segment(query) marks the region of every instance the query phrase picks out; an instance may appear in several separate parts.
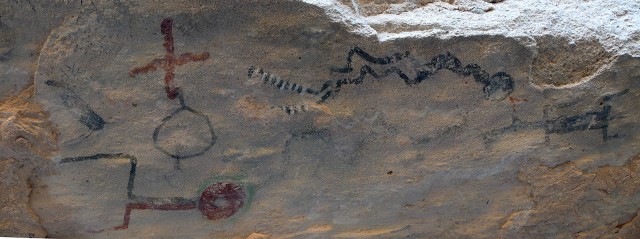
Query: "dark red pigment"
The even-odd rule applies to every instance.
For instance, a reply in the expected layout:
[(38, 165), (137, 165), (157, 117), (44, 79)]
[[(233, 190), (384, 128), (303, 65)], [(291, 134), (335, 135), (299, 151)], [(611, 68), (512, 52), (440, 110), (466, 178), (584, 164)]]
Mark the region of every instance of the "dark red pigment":
[(140, 203), (131, 203), (127, 204), (125, 213), (124, 217), (124, 221), (122, 225), (110, 228), (110, 230), (122, 230), (127, 229), (130, 221), (130, 214), (133, 209), (143, 210), (147, 209), (158, 210), (168, 211), (175, 210), (190, 210), (196, 208), (196, 202), (189, 202), (191, 203), (179, 204), (162, 204)]
[[(161, 210), (165, 211), (184, 210), (191, 210), (197, 208), (210, 220), (218, 220), (230, 217), (239, 211), (244, 205), (247, 194), (242, 187), (230, 182), (219, 182), (206, 187), (198, 200), (186, 200), (180, 203), (157, 204), (144, 202), (130, 203), (127, 204), (122, 225), (112, 227), (107, 230), (123, 230), (128, 229), (132, 210)], [(216, 201), (221, 201), (224, 200), (224, 205), (216, 205)], [(103, 229), (98, 231), (91, 231), (95, 233), (104, 231)]]
[(178, 89), (174, 84), (175, 72), (175, 67), (183, 65), (189, 62), (207, 60), (210, 56), (208, 52), (196, 53), (184, 53), (177, 57), (174, 54), (174, 40), (172, 30), (173, 20), (170, 18), (165, 18), (161, 24), (161, 32), (164, 36), (164, 41), (163, 45), (166, 51), (164, 58), (158, 58), (153, 60), (145, 66), (134, 68), (129, 73), (129, 77), (135, 77), (136, 74), (146, 73), (157, 70), (158, 67), (162, 68), (165, 72), (164, 81), (166, 94), (169, 99), (175, 99), (178, 94)]
[[(210, 185), (209, 185), (200, 196), (198, 208), (209, 220), (217, 220), (227, 218), (233, 215), (243, 207), (245, 202), (246, 194), (243, 188), (235, 184), (228, 182), (222, 182)], [(214, 203), (218, 200), (224, 200), (225, 204), (221, 206)]]
[(528, 102), (528, 99), (523, 99), (512, 97), (510, 95), (509, 100), (512, 106), (512, 109), (515, 113), (516, 109), (516, 104), (522, 102)]

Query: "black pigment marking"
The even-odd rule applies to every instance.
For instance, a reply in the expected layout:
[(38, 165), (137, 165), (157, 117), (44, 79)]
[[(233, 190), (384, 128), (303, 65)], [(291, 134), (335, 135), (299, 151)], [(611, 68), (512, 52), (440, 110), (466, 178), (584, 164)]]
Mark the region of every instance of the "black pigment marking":
[(621, 96), (626, 94), (629, 93), (630, 90), (628, 89), (626, 89), (622, 91), (617, 93), (606, 95), (602, 97), (602, 102), (606, 102), (611, 100), (615, 97)]
[(602, 140), (605, 141), (609, 139), (620, 137), (620, 134), (609, 135), (608, 129), (610, 120), (615, 119), (620, 117), (611, 117), (612, 106), (607, 103), (614, 98), (628, 93), (630, 89), (625, 89), (625, 90), (617, 93), (603, 96), (600, 105), (602, 105), (602, 110), (598, 111), (592, 111), (577, 115), (569, 116), (560, 116), (556, 118), (549, 119), (546, 109), (544, 112), (544, 120), (535, 122), (524, 122), (514, 116), (511, 125), (500, 129), (493, 130), (485, 135), (485, 143), (489, 144), (493, 142), (497, 136), (509, 132), (515, 132), (519, 130), (530, 129), (537, 129), (541, 128), (545, 129), (545, 142), (549, 143), (549, 135), (554, 134), (564, 134), (577, 131), (598, 130), (602, 130)]
[(251, 66), (248, 71), (249, 78), (258, 77), (264, 84), (273, 86), (273, 87), (283, 91), (289, 91), (300, 95), (309, 94), (314, 95), (318, 95), (323, 91), (331, 87), (332, 82), (330, 81), (325, 82), (321, 88), (320, 92), (310, 88), (305, 87), (299, 83), (295, 83), (284, 80), (275, 75), (270, 74), (272, 73), (267, 72), (260, 68), (257, 69), (253, 66)]
[(74, 117), (84, 125), (90, 129), (94, 131), (100, 130), (104, 128), (105, 122), (103, 118), (90, 108), (90, 106), (79, 97), (69, 86), (62, 82), (49, 80), (44, 83), (50, 86), (55, 87), (61, 88), (63, 91), (60, 96), (62, 100), (64, 105), (69, 109)]
[(287, 106), (273, 107), (271, 108), (276, 108), (281, 110), (289, 115), (297, 114), (300, 113), (305, 112), (309, 110), (309, 106), (305, 104), (303, 105)]
[[(354, 79), (348, 79), (338, 80), (335, 85), (334, 91), (339, 92), (343, 84), (362, 84), (366, 75), (370, 75), (375, 78), (385, 77), (394, 74), (403, 79), (406, 85), (413, 85), (418, 84), (444, 69), (449, 70), (463, 77), (473, 76), (476, 82), (484, 85), (483, 89), (486, 99), (494, 98), (500, 101), (513, 92), (514, 88), (514, 82), (510, 75), (504, 72), (499, 72), (491, 76), (479, 66), (476, 64), (470, 64), (463, 67), (460, 60), (450, 53), (438, 55), (432, 58), (431, 61), (425, 64), (422, 69), (418, 70), (415, 77), (410, 77), (397, 67), (391, 67), (380, 73), (375, 72), (370, 66), (366, 65), (362, 66), (360, 70), (360, 75)], [(373, 64), (380, 65), (387, 65), (401, 60), (409, 54), (408, 52), (404, 54), (396, 53), (394, 55), (381, 58), (375, 58), (365, 52), (361, 49), (356, 47), (349, 52), (347, 59), (347, 65), (342, 68), (332, 69), (332, 71), (340, 73), (349, 73), (354, 70), (351, 65), (353, 55), (356, 54), (366, 61)], [(319, 103), (325, 102), (326, 98), (320, 100)]]
[[(131, 155), (120, 153), (116, 153), (114, 154), (97, 154), (89, 156), (79, 157), (65, 158), (60, 161), (60, 163), (70, 163), (102, 159), (112, 159), (125, 158), (130, 160), (131, 167), (129, 172), (129, 176), (127, 184), (127, 198), (131, 201), (127, 204), (124, 219), (123, 225), (109, 228), (108, 230), (118, 230), (127, 229), (129, 224), (131, 209), (137, 209), (141, 210), (145, 209), (168, 210), (188, 210), (197, 208), (201, 200), (201, 197), (186, 198), (182, 197), (154, 197), (138, 196), (134, 194), (134, 187), (137, 165), (137, 158)], [(103, 229), (95, 232), (102, 232), (108, 229)]]
[(14, 48), (11, 48), (3, 52), (0, 52), (0, 62), (3, 61), (10, 60), (11, 58), (11, 54)]
[[(191, 108), (185, 104), (184, 100), (183, 95), (179, 88), (176, 88), (177, 93), (177, 97), (180, 101), (181, 107), (176, 110), (162, 120), (162, 123), (155, 128), (152, 138), (153, 138), (154, 146), (155, 147), (167, 155), (171, 157), (176, 159), (176, 169), (180, 169), (179, 162), (181, 159), (185, 159), (202, 155), (207, 151), (216, 143), (217, 137), (214, 131), (213, 126), (208, 116)], [(190, 113), (202, 118), (206, 122), (207, 128), (206, 130), (210, 133), (211, 137), (209, 141), (207, 146), (202, 149), (198, 151), (175, 154), (162, 147), (159, 143), (158, 135), (163, 126), (175, 116), (175, 115), (184, 111)]]
[(77, 69), (75, 63), (74, 63), (70, 65), (66, 64), (63, 65), (67, 68), (61, 68), (63, 72), (64, 75), (70, 77), (76, 77), (79, 73), (81, 69), (78, 67)]
[(294, 140), (318, 139), (320, 139), (324, 142), (327, 143), (331, 141), (331, 134), (329, 130), (327, 129), (313, 129), (311, 130), (305, 130), (303, 131), (299, 130), (293, 131), (289, 134), (291, 134), (290, 138), (286, 141), (284, 145), (282, 154), (284, 155), (288, 155), (291, 144)]
[(611, 105), (605, 105), (601, 111), (588, 112), (580, 115), (568, 116), (562, 116), (555, 119), (545, 121), (545, 125), (546, 133), (549, 134), (555, 133), (562, 134), (577, 131), (593, 130), (600, 129), (604, 129), (603, 136), (603, 140), (607, 140), (607, 134), (606, 129), (608, 125), (609, 116), (611, 111)]
[(310, 139), (321, 139), (325, 142), (329, 142), (330, 140), (331, 135), (329, 130), (327, 129), (311, 129), (313, 130), (308, 130), (300, 131), (302, 130), (292, 131), (291, 134), (291, 138)]
[(34, 12), (34, 13), (38, 13), (37, 12), (34, 5), (31, 3), (31, 0), (27, 0), (28, 4)]
[[(363, 65), (359, 70), (359, 75), (354, 78), (348, 78), (331, 80), (325, 81), (318, 90), (311, 88), (304, 87), (298, 83), (292, 83), (288, 81), (284, 81), (260, 68), (256, 71), (266, 85), (269, 81), (272, 85), (281, 90), (286, 90), (291, 86), (291, 91), (301, 94), (306, 93), (321, 97), (316, 103), (321, 104), (325, 102), (330, 98), (335, 97), (345, 85), (357, 85), (362, 84), (368, 75), (376, 79), (387, 77), (391, 75), (396, 75), (403, 80), (405, 84), (410, 86), (418, 84), (428, 79), (442, 70), (449, 70), (463, 77), (473, 76), (476, 82), (483, 85), (483, 91), (485, 99), (502, 100), (511, 94), (514, 90), (514, 82), (511, 76), (504, 72), (498, 72), (492, 75), (488, 73), (476, 64), (470, 64), (462, 66), (461, 61), (456, 57), (450, 53), (436, 55), (427, 63), (423, 65), (417, 71), (415, 76), (409, 76), (400, 68), (393, 66), (379, 72), (374, 71), (369, 65)], [(396, 63), (406, 58), (410, 52), (400, 53), (396, 53), (390, 56), (374, 57), (360, 48), (356, 47), (348, 52), (346, 60), (346, 66), (338, 68), (332, 68), (331, 72), (347, 74), (355, 70), (352, 66), (353, 57), (357, 56), (369, 63), (375, 65), (387, 65)], [(255, 67), (251, 66), (248, 71), (249, 79), (256, 75)]]
[(352, 58), (354, 54), (367, 61), (374, 64), (383, 65), (394, 63), (401, 60), (410, 54), (407, 50), (404, 54), (396, 53), (392, 56), (379, 57), (375, 57), (369, 54), (360, 48), (358, 47), (354, 47), (348, 52), (347, 57), (347, 66), (340, 68), (333, 68), (332, 71), (340, 73), (349, 73), (354, 69), (351, 66)]
[[(180, 107), (171, 114), (163, 119), (161, 124), (155, 128), (152, 138), (155, 147), (164, 153), (176, 159), (175, 169), (180, 169), (180, 159), (184, 159), (201, 155), (208, 150), (214, 145), (217, 138), (214, 132), (211, 122), (207, 116), (189, 107), (185, 103), (183, 93), (179, 87), (174, 85), (175, 77), (175, 68), (189, 62), (204, 61), (210, 58), (209, 52), (195, 53), (188, 52), (177, 56), (174, 53), (175, 48), (174, 44), (173, 27), (173, 20), (170, 18), (164, 18), (160, 25), (161, 32), (164, 37), (163, 47), (165, 48), (165, 57), (159, 58), (153, 60), (144, 66), (131, 69), (129, 73), (129, 77), (134, 77), (139, 74), (154, 71), (162, 68), (165, 72), (164, 80), (166, 96), (172, 100), (179, 98)], [(160, 145), (158, 139), (158, 135), (165, 123), (171, 120), (174, 116), (183, 111), (189, 114), (193, 114), (201, 118), (206, 122), (208, 130), (211, 136), (207, 145), (203, 149), (192, 152), (181, 153), (183, 152), (171, 153)], [(247, 73), (249, 77), (253, 76), (255, 68), (250, 68)]]
[(154, 197), (138, 196), (134, 194), (134, 184), (136, 175), (137, 163), (137, 158), (131, 155), (127, 154), (119, 153), (113, 154), (97, 154), (89, 156), (79, 157), (65, 158), (60, 161), (60, 163), (67, 163), (80, 162), (89, 160), (108, 159), (118, 159), (125, 158), (130, 160), (131, 165), (127, 187), (127, 195), (128, 199), (138, 203), (148, 203), (153, 205), (168, 204), (184, 204), (195, 203), (198, 198), (169, 197)]
[(129, 199), (134, 199), (137, 197), (133, 193), (135, 177), (136, 175), (137, 161), (136, 157), (127, 154), (119, 153), (113, 154), (97, 154), (90, 156), (79, 157), (65, 158), (60, 161), (60, 163), (68, 163), (85, 161), (89, 160), (106, 159), (118, 159), (125, 158), (130, 160), (131, 166), (129, 174), (129, 177), (127, 185), (127, 195)]
[[(164, 153), (176, 159), (176, 169), (180, 168), (180, 160), (201, 155), (212, 147), (215, 143), (217, 138), (213, 130), (212, 123), (207, 116), (191, 108), (185, 104), (184, 96), (180, 88), (170, 85), (174, 77), (173, 71), (174, 65), (180, 65), (190, 61), (202, 61), (209, 58), (208, 52), (198, 54), (186, 53), (175, 59), (173, 53), (173, 38), (171, 30), (172, 22), (171, 18), (165, 18), (161, 25), (161, 30), (165, 38), (164, 46), (167, 52), (166, 57), (160, 60), (166, 61), (163, 67), (165, 71), (165, 88), (169, 99), (179, 98), (180, 107), (162, 120), (161, 124), (156, 127), (152, 136), (155, 147)], [(137, 159), (133, 156), (126, 154), (119, 153), (115, 154), (97, 154), (90, 156), (61, 159), (61, 163), (79, 162), (89, 160), (121, 158), (129, 158), (131, 165), (127, 187), (127, 196), (131, 202), (127, 204), (122, 225), (92, 232), (101, 232), (105, 230), (121, 230), (129, 228), (130, 214), (132, 210), (185, 210), (198, 209), (210, 220), (216, 220), (228, 217), (234, 214), (245, 202), (240, 202), (239, 206), (235, 206), (232, 211), (224, 207), (212, 206), (216, 199), (221, 196), (226, 199), (232, 196), (242, 195), (242, 201), (246, 193), (243, 188), (228, 182), (221, 182), (207, 186), (199, 197), (190, 198), (178, 197), (152, 197), (138, 196), (133, 193), (137, 164)], [(162, 147), (159, 143), (158, 135), (163, 126), (175, 116), (183, 111), (201, 117), (205, 122), (211, 137), (207, 145), (202, 149), (191, 152), (173, 154)], [(47, 81), (46, 85), (63, 88), (64, 92), (62, 98), (65, 105), (71, 109), (79, 109), (84, 116), (80, 120), (91, 129), (98, 130), (103, 128), (104, 120), (94, 112), (63, 82)], [(131, 69), (130, 76), (157, 69), (158, 60), (143, 67)], [(255, 69), (250, 69), (248, 73), (249, 78), (253, 75)], [(224, 188), (211, 187), (221, 184)], [(66, 66), (73, 72), (74, 67)], [(224, 195), (220, 195), (220, 190), (224, 190)], [(259, 69), (259, 73), (264, 72)]]
[(255, 69), (254, 65), (253, 67), (252, 65), (248, 70), (248, 77), (251, 78), (253, 76)]

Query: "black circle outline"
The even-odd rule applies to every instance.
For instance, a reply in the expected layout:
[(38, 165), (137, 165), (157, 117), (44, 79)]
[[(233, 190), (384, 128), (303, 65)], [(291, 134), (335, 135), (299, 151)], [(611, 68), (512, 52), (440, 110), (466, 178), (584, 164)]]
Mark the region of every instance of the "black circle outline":
[[(217, 137), (215, 133), (211, 122), (208, 116), (201, 113), (185, 105), (173, 112), (168, 116), (163, 119), (161, 124), (156, 127), (154, 131), (153, 136), (154, 147), (169, 156), (176, 159), (185, 159), (202, 155), (212, 147), (216, 143)], [(183, 155), (176, 155), (171, 153), (166, 150), (159, 144), (158, 139), (158, 135), (160, 130), (164, 125), (167, 121), (168, 122), (172, 117), (185, 110), (203, 118), (207, 124), (209, 131), (211, 135), (211, 140), (209, 144), (203, 149), (194, 153)]]

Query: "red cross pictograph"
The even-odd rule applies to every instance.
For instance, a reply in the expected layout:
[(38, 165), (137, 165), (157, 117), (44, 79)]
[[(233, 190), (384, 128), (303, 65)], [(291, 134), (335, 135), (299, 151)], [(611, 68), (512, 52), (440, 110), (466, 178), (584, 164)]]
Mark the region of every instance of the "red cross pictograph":
[(129, 77), (134, 77), (138, 74), (145, 73), (157, 70), (158, 68), (162, 68), (165, 72), (164, 81), (166, 94), (169, 99), (175, 99), (178, 95), (178, 87), (175, 86), (173, 82), (176, 74), (174, 73), (176, 66), (180, 66), (192, 61), (203, 61), (209, 59), (209, 52), (195, 53), (186, 52), (176, 57), (174, 54), (174, 42), (172, 30), (173, 20), (170, 18), (165, 18), (161, 24), (161, 32), (164, 36), (164, 41), (163, 45), (166, 51), (164, 58), (156, 58), (146, 65), (141, 67), (133, 68), (129, 73)]

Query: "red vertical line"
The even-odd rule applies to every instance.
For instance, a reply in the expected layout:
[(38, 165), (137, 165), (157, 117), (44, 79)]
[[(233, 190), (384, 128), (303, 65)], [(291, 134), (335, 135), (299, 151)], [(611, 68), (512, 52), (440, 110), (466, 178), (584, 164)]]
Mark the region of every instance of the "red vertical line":
[(191, 61), (203, 61), (209, 58), (209, 52), (197, 53), (185, 53), (176, 58), (174, 51), (174, 39), (172, 31), (173, 20), (170, 18), (165, 18), (161, 23), (161, 32), (164, 37), (164, 41), (163, 46), (166, 50), (165, 57), (160, 59), (155, 59), (150, 63), (142, 67), (132, 69), (128, 74), (132, 77), (141, 73), (145, 73), (157, 70), (157, 68), (162, 68), (165, 72), (164, 81), (166, 94), (169, 99), (175, 99), (180, 93), (178, 87), (174, 86), (175, 73), (174, 72), (177, 64), (179, 66)]
[[(128, 227), (130, 220), (130, 215), (133, 208), (134, 204), (130, 203), (126, 205), (126, 211), (125, 211), (123, 224), (119, 226), (115, 226), (109, 229), (112, 230), (121, 230), (128, 229)], [(139, 203), (138, 206), (140, 205)]]
[(161, 32), (164, 36), (164, 42), (163, 46), (165, 47), (167, 53), (167, 57), (170, 56), (172, 57), (174, 52), (174, 41), (172, 31), (172, 26), (173, 22), (171, 18), (166, 18), (162, 21), (161, 26)]
[(163, 67), (165, 71), (165, 75), (164, 79), (165, 85), (165, 89), (168, 98), (173, 99), (177, 97), (175, 86), (173, 86), (173, 81), (175, 77), (175, 73), (174, 72), (175, 68), (174, 63), (174, 41), (172, 31), (172, 26), (173, 22), (171, 18), (167, 18), (162, 21), (161, 26), (161, 32), (164, 36), (164, 41), (163, 45), (166, 51), (165, 59), (165, 63)]

